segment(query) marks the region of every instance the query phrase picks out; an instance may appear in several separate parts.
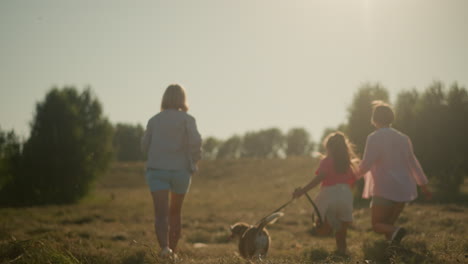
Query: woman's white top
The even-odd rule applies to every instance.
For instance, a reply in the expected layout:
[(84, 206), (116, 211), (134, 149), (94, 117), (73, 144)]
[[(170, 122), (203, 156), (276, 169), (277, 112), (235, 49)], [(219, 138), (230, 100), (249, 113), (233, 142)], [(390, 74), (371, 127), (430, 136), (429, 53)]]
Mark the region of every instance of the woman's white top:
[(411, 201), (417, 197), (417, 185), (423, 185), (428, 183), (427, 178), (414, 154), (411, 141), (408, 136), (392, 128), (381, 128), (368, 135), (363, 159), (360, 165), (360, 169), (361, 175), (365, 173), (365, 184), (363, 194), (364, 199), (373, 196), (377, 196), (394, 201), (401, 202)]
[(160, 112), (151, 118), (148, 122), (145, 133), (142, 139), (142, 149), (147, 155), (147, 160), (146, 167), (153, 169), (178, 170), (190, 170), (189, 154), (194, 163), (201, 159), (201, 137), (197, 129), (195, 118), (185, 112), (171, 109)]

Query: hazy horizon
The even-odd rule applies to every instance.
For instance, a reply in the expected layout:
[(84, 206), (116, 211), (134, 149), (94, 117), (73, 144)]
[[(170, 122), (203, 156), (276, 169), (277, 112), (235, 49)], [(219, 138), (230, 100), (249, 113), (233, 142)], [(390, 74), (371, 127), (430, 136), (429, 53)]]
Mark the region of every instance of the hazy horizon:
[(0, 126), (3, 131), (13, 129), (27, 138), (36, 103), (43, 100), (47, 91), (53, 86), (75, 85), (79, 90), (89, 85), (102, 103), (105, 115), (114, 123), (146, 124), (147, 120), (159, 110), (161, 96), (168, 84), (179, 83), (186, 87), (191, 114), (195, 116), (202, 136), (214, 136), (224, 139), (232, 135), (276, 126), (285, 132), (292, 127), (303, 127), (309, 131), (315, 141), (319, 139), (324, 128), (336, 126), (346, 120), (347, 108), (360, 84), (378, 82), (388, 89), (392, 99), (403, 89), (417, 88), (420, 92), (437, 79), (448, 85), (457, 82), (466, 88), (468, 84), (468, 33), (465, 20), (468, 2), (461, 0), (437, 1), (373, 1), (369, 0), (347, 1), (259, 1), (227, 1), (215, 0), (187, 1), (138, 1), (138, 3), (123, 1), (48, 1), (0, 1)]

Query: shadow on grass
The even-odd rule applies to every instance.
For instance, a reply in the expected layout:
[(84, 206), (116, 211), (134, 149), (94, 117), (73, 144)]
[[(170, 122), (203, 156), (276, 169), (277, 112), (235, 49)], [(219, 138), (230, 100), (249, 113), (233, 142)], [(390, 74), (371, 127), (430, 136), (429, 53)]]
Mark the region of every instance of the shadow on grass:
[(383, 263), (381, 264), (400, 263), (416, 264), (423, 263), (443, 263), (443, 262), (427, 250), (426, 244), (423, 242), (419, 242), (415, 244), (404, 244), (399, 246), (395, 246), (389, 245), (387, 241), (381, 240), (370, 242), (364, 242), (362, 247), (364, 258), (372, 263)]

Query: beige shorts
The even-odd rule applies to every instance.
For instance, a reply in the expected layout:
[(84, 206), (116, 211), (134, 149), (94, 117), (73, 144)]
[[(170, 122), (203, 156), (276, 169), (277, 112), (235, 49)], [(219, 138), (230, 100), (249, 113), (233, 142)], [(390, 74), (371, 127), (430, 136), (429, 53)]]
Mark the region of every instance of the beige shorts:
[(348, 184), (338, 184), (331, 186), (326, 186), (322, 187), (319, 193), (315, 199), (318, 208), (323, 219), (326, 220), (335, 231), (341, 228), (341, 222), (352, 222), (353, 218), (352, 216), (353, 208), (353, 197), (351, 189)]

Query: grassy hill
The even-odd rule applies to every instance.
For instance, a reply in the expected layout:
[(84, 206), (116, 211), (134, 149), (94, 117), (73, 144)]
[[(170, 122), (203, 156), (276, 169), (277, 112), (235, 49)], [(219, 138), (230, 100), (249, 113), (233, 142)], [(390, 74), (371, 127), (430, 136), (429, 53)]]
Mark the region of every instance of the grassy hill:
[[(0, 209), (0, 263), (162, 263), (157, 257), (157, 247), (153, 224), (153, 212), (150, 193), (145, 184), (143, 163), (113, 164), (108, 174), (97, 182), (94, 192), (79, 204), (64, 206), (50, 206), (14, 209), (10, 208)], [(237, 242), (228, 241), (229, 225), (239, 221), (254, 223), (290, 199), (293, 189), (307, 182), (313, 175), (316, 162), (305, 157), (283, 160), (204, 161), (198, 174), (193, 177), (192, 186), (184, 205), (183, 233), (180, 245), (181, 263), (246, 263), (237, 255)], [(304, 197), (284, 209), (285, 217), (268, 228), (272, 237), (272, 243), (266, 263), (468, 263), (468, 204), (409, 204), (398, 221), (411, 232), (403, 241), (401, 247), (388, 248), (383, 238), (371, 232), (369, 209), (364, 206), (354, 211), (354, 224), (348, 235), (348, 243), (351, 257), (347, 259), (334, 255), (335, 242), (333, 237), (317, 237), (311, 235), (311, 207)]]

